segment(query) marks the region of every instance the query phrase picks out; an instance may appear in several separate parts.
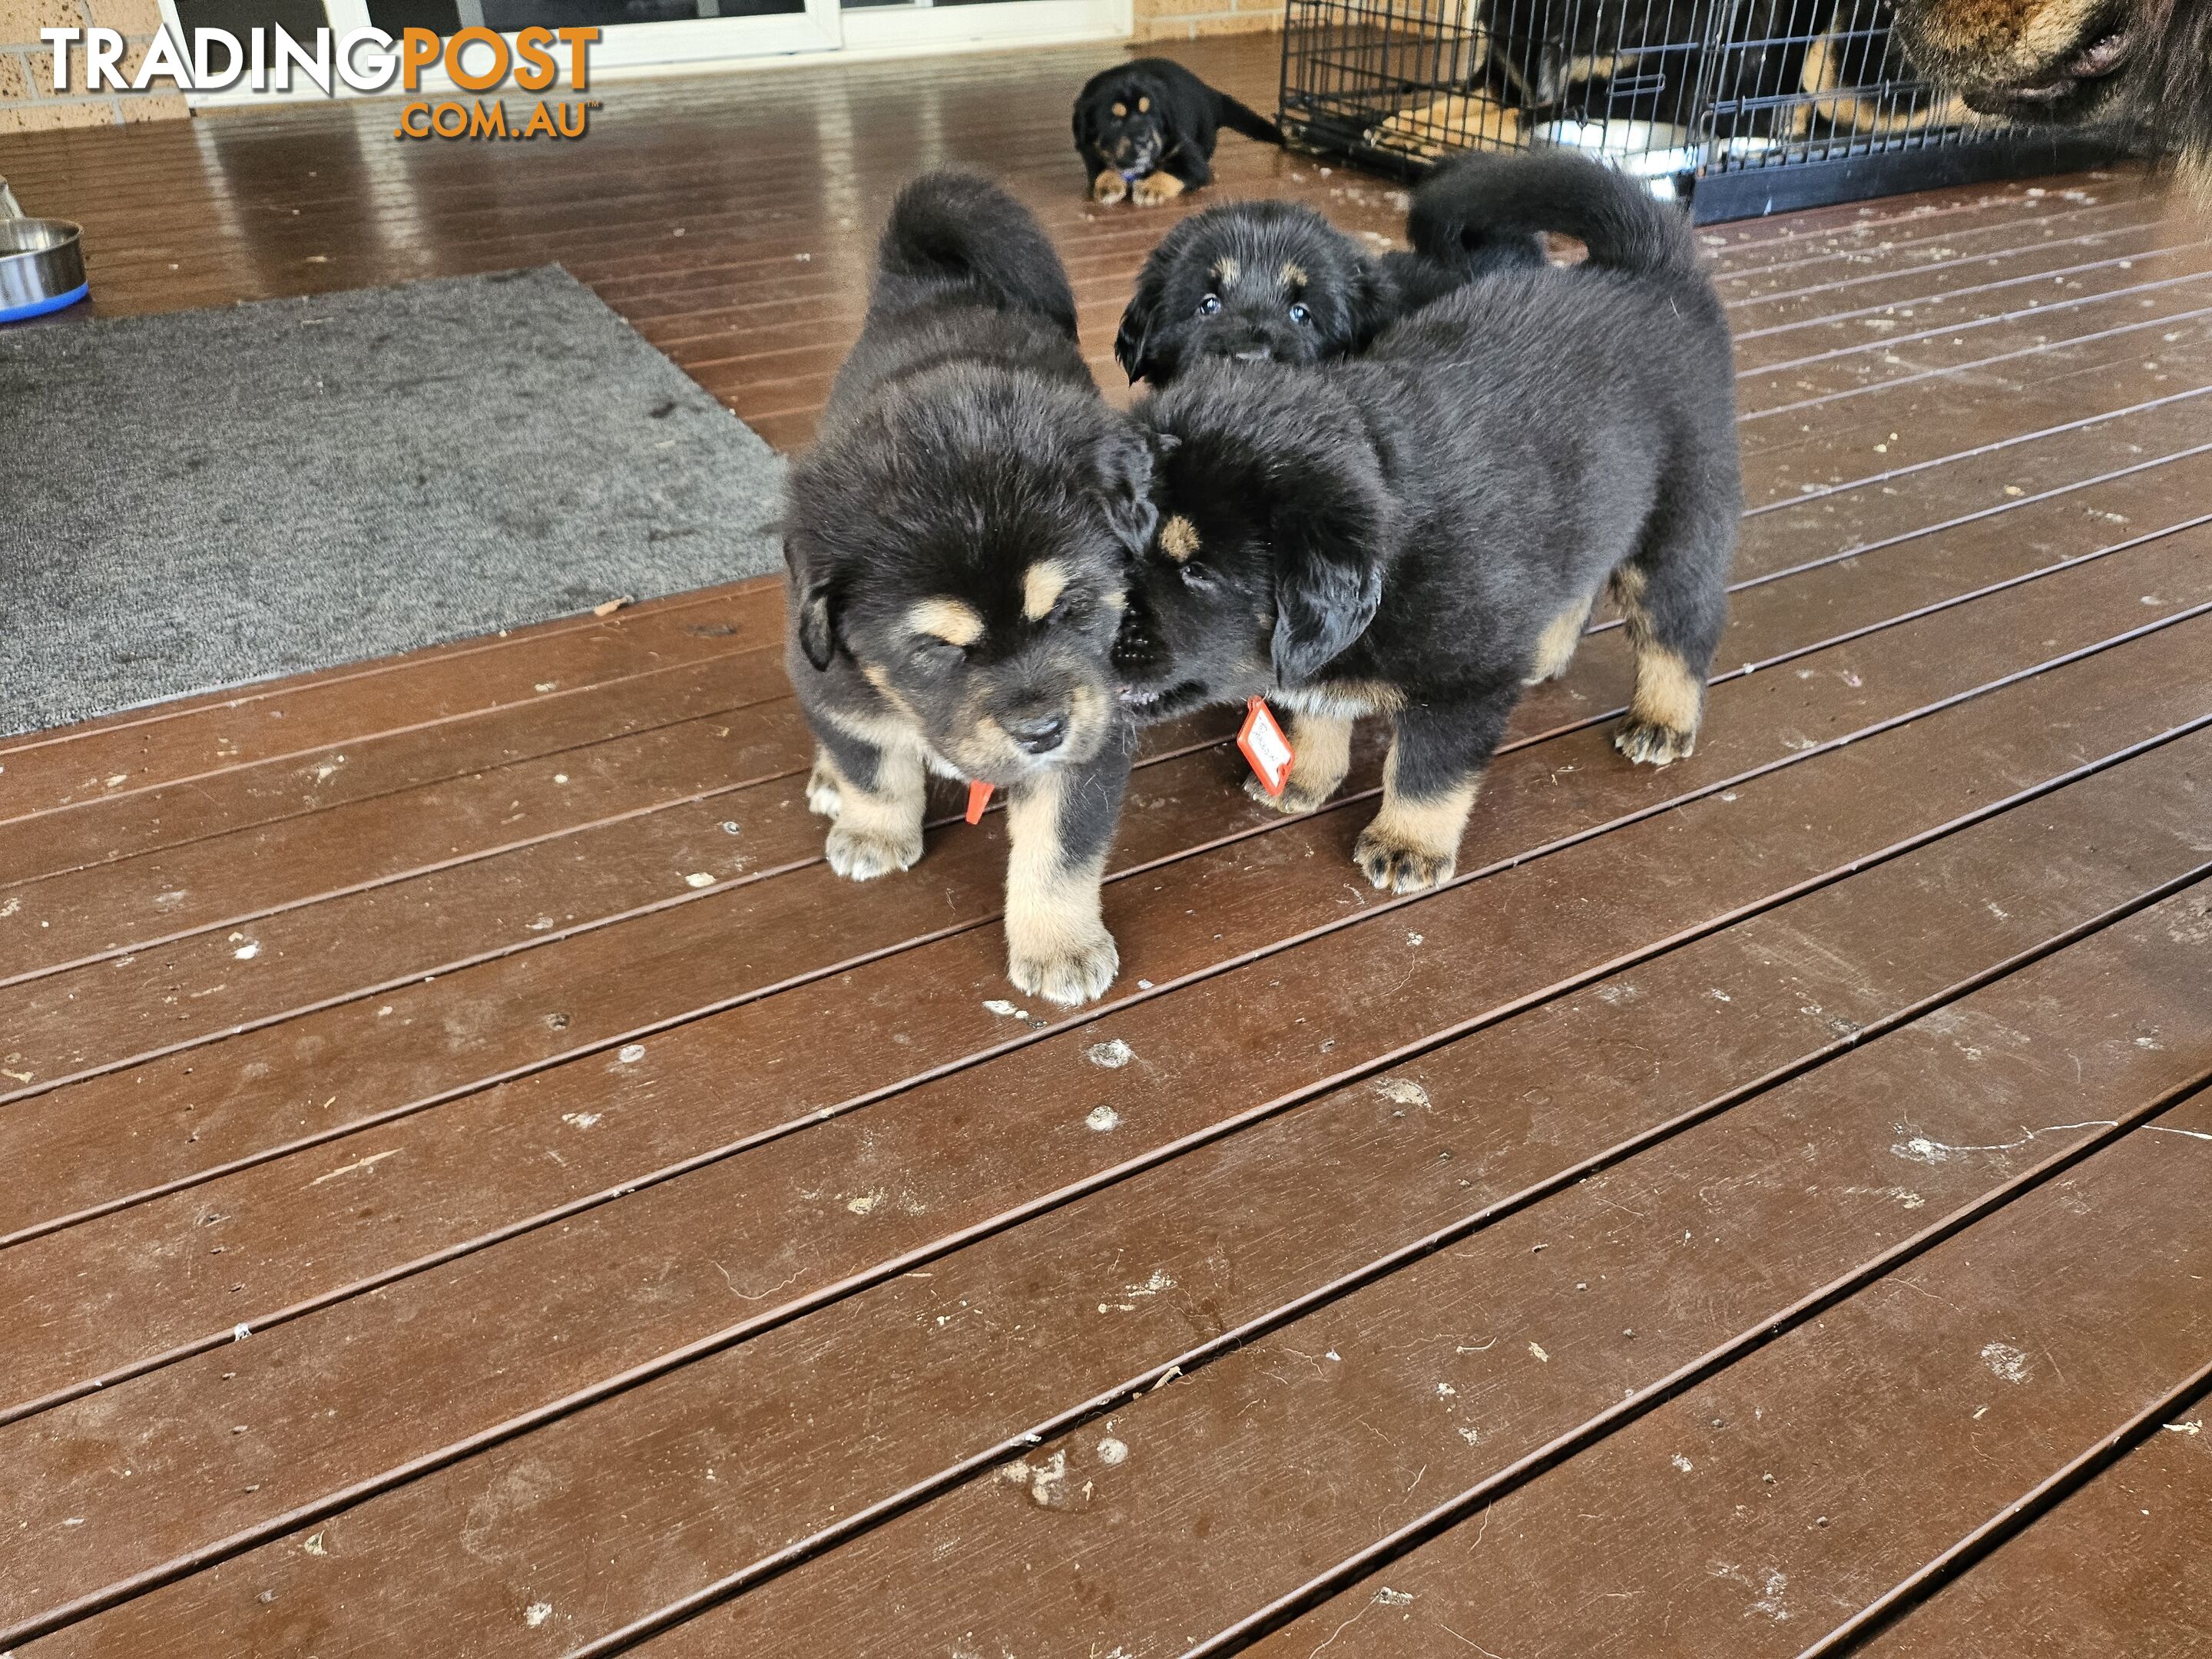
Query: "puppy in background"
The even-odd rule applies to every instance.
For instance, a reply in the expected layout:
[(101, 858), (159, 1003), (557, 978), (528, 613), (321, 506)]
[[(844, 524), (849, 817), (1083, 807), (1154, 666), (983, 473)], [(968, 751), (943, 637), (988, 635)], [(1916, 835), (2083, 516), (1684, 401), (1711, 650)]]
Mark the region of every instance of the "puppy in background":
[(1583, 268), (1497, 272), (1436, 301), (1382, 336), (1364, 356), (1311, 368), (1203, 364), (1137, 407), (1136, 420), (1171, 441), (1158, 447), (1162, 526), (1140, 568), (1117, 650), (1126, 702), (1146, 720), (1261, 695), (1292, 710), (1295, 761), (1279, 799), (1253, 791), (1287, 812), (1313, 810), (1342, 783), (1356, 717), (1384, 714), (1395, 724), (1380, 811), (1358, 838), (1354, 859), (1376, 886), (1403, 894), (1446, 881), (1481, 776), (1525, 685), (1565, 671), (1600, 590), (1611, 583), (1635, 659), (1634, 696), (1613, 741), (1629, 759), (1663, 766), (1693, 751), (1709, 665), (1721, 629), (1741, 502), (1730, 340), (1723, 308), (1697, 261), (1687, 222), (1626, 179), (1566, 150), (1478, 158), (1453, 172), (1469, 225), (1577, 235), (1591, 251)]
[(1156, 207), (1209, 183), (1218, 130), (1223, 125), (1260, 142), (1279, 145), (1284, 141), (1274, 122), (1208, 85), (1179, 64), (1165, 58), (1146, 58), (1103, 71), (1086, 82), (1075, 101), (1073, 120), (1074, 141), (1086, 167), (1093, 199), (1108, 206), (1132, 198), (1139, 207)]
[(1273, 199), (1218, 204), (1176, 224), (1146, 259), (1117, 333), (1115, 356), (1129, 377), (1164, 388), (1187, 365), (1202, 358), (1311, 364), (1357, 354), (1396, 319), (1490, 271), (1545, 265), (1544, 246), (1533, 232), (1466, 217), (1454, 166), (1434, 173), (1413, 194), (1407, 225), (1412, 250), (1373, 257), (1310, 206)]
[(792, 469), (786, 514), (790, 675), (818, 744), (808, 805), (831, 821), (825, 855), (836, 873), (860, 881), (908, 867), (921, 854), (927, 771), (1006, 789), (1011, 849), (1006, 913), (1010, 977), (1023, 990), (1067, 1006), (1099, 995), (1117, 971), (1117, 950), (1100, 916), (1100, 873), (1131, 763), (1132, 723), (1117, 707), (1109, 665), (1131, 561), (1154, 528), (1147, 445), (1103, 404), (1077, 345), (1074, 302), (1059, 258), (1027, 210), (983, 179), (944, 171), (910, 183), (892, 207), (862, 334), (834, 382), (817, 446)]

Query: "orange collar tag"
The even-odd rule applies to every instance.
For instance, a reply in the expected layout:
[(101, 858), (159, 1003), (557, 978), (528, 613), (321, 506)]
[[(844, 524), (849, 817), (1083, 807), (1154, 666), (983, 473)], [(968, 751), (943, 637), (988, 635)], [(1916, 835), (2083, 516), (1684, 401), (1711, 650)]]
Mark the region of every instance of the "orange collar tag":
[(1291, 747), (1265, 701), (1257, 696), (1248, 700), (1248, 714), (1237, 737), (1237, 744), (1265, 790), (1272, 796), (1281, 796), (1295, 757)]
[(981, 781), (969, 782), (965, 821), (972, 826), (980, 823), (994, 789), (994, 785)]

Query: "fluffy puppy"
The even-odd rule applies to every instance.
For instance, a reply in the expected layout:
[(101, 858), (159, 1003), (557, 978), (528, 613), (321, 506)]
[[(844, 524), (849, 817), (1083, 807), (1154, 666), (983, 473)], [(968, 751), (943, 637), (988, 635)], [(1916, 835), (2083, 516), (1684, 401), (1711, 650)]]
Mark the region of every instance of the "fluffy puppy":
[(1376, 886), (1406, 893), (1447, 880), (1481, 775), (1526, 684), (1565, 670), (1600, 590), (1611, 581), (1635, 658), (1634, 696), (1613, 740), (1630, 759), (1663, 765), (1692, 752), (1706, 675), (1722, 625), (1740, 501), (1730, 342), (1722, 307), (1696, 261), (1686, 222), (1619, 175), (1565, 151), (1486, 158), (1464, 180), (1482, 191), (1490, 225), (1567, 232), (1589, 245), (1590, 262), (1573, 270), (1501, 271), (1446, 295), (1383, 335), (1365, 356), (1314, 368), (1206, 365), (1137, 407), (1136, 420), (1163, 437), (1158, 493), (1164, 519), (1139, 570), (1117, 650), (1127, 702), (1146, 720), (1264, 695), (1292, 710), (1295, 763), (1279, 806), (1290, 812), (1317, 807), (1343, 781), (1354, 718), (1384, 714), (1395, 722), (1380, 811), (1358, 839), (1355, 859)]
[(1061, 265), (1031, 216), (994, 186), (973, 176), (939, 172), (909, 184), (891, 210), (862, 335), (836, 377), (817, 446), (792, 469), (784, 527), (789, 581), (788, 671), (818, 744), (808, 805), (831, 820), (825, 854), (836, 872), (860, 881), (908, 867), (921, 854), (926, 771), (1006, 788), (1011, 851), (1006, 915), (1012, 979), (1022, 990), (1069, 1006), (1102, 993), (1119, 963), (1099, 911), (1099, 877), (1128, 771), (1133, 729), (1115, 702), (1109, 664), (1131, 560), (1154, 528), (1147, 447), (1103, 405), (1077, 345), (1073, 301)]
[(1374, 258), (1310, 207), (1277, 199), (1223, 204), (1180, 222), (1147, 258), (1116, 335), (1115, 356), (1130, 378), (1164, 387), (1188, 364), (1205, 358), (1309, 364), (1359, 353), (1391, 322), (1489, 270), (1544, 265), (1543, 247), (1534, 234), (1468, 217), (1460, 166), (1439, 167), (1414, 193), (1407, 227), (1413, 250)]
[(1169, 59), (1147, 57), (1101, 72), (1087, 82), (1077, 97), (1073, 115), (1073, 137), (1087, 172), (1094, 200), (1108, 205), (1132, 198), (1139, 207), (1158, 206), (1211, 181), (1210, 161), (1222, 125), (1261, 142), (1279, 145), (1284, 141), (1273, 122), (1207, 84), (1182, 66)]
[(1911, 60), (1978, 112), (2027, 123), (2072, 126), (2100, 122), (2139, 122), (2185, 153), (2202, 187), (2212, 188), (2212, 0), (1895, 0), (1897, 29)]

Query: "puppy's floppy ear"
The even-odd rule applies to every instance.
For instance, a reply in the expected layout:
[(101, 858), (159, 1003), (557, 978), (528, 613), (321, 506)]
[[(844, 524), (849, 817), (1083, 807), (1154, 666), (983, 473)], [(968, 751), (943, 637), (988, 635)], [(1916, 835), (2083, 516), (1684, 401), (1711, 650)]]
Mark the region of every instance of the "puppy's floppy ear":
[(1377, 262), (1362, 258), (1352, 276), (1347, 299), (1347, 312), (1352, 336), (1349, 350), (1363, 353), (1379, 334), (1396, 320), (1401, 307), (1395, 285)]
[(1132, 557), (1140, 556), (1149, 545), (1159, 517), (1152, 495), (1156, 459), (1179, 441), (1128, 420), (1117, 418), (1094, 453), (1097, 487), (1114, 534)]
[(1132, 298), (1121, 318), (1114, 346), (1115, 359), (1124, 369), (1131, 383), (1150, 377), (1158, 384), (1163, 373), (1172, 374), (1176, 366), (1174, 351), (1158, 340), (1161, 308), (1164, 302), (1168, 263), (1157, 250), (1141, 270)]
[(1100, 108), (1104, 100), (1103, 97), (1094, 94), (1086, 88), (1084, 94), (1079, 96), (1073, 106), (1073, 137), (1079, 148), (1086, 149), (1095, 147), (1101, 126)]
[(797, 632), (802, 651), (816, 671), (826, 671), (842, 644), (839, 628), (842, 600), (827, 580), (813, 582), (800, 592), (797, 600)]
[(1301, 457), (1281, 471), (1271, 515), (1278, 616), (1271, 642), (1271, 660), (1279, 684), (1291, 687), (1306, 682), (1357, 640), (1373, 620), (1382, 597), (1382, 574), (1395, 540), (1391, 504), (1376, 479), (1376, 457), (1363, 445), (1356, 454)]

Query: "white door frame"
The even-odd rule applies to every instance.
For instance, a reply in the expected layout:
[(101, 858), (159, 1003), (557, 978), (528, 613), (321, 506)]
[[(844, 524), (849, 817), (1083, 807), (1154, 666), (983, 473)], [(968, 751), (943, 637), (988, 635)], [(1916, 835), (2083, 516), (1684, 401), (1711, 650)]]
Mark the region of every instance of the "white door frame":
[[(805, 0), (804, 11), (778, 15), (690, 20), (609, 27), (590, 52), (592, 83), (750, 67), (830, 53), (850, 60), (1128, 39), (1133, 28), (1133, 0), (992, 0), (957, 5), (897, 4), (842, 9), (836, 0)], [(320, 90), (296, 77), (290, 94), (255, 93), (238, 88), (219, 93), (187, 94), (191, 107), (233, 107), (323, 99)], [(371, 26), (367, 0), (323, 0), (334, 39)], [(441, 65), (422, 73), (420, 96), (447, 96), (456, 90)], [(189, 46), (172, 0), (158, 0), (164, 21), (180, 46)], [(564, 75), (547, 95), (567, 97), (566, 59), (556, 49)], [(339, 83), (338, 96), (362, 97)]]

